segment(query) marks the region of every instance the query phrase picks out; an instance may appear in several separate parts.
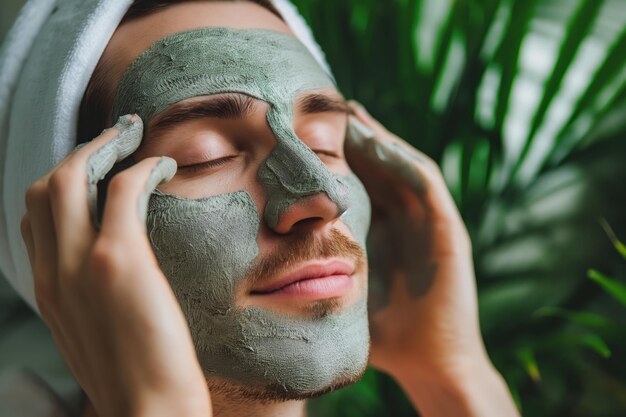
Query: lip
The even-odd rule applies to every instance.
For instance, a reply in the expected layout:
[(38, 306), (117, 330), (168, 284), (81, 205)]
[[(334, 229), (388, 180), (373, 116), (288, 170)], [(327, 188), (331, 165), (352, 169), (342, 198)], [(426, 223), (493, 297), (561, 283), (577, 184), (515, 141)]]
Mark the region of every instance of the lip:
[(339, 296), (346, 292), (352, 285), (352, 275), (355, 271), (355, 266), (349, 262), (338, 260), (334, 260), (329, 262), (322, 262), (318, 261), (299, 268), (278, 279), (258, 288), (254, 288), (251, 292), (252, 295), (268, 296), (273, 295), (301, 296), (307, 298), (322, 298), (326, 297)]

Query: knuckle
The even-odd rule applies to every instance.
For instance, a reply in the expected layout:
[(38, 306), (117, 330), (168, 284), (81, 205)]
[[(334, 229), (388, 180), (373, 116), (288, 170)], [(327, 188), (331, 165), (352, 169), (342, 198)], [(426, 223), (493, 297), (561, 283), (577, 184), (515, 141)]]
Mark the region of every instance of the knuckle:
[(70, 183), (73, 178), (72, 172), (65, 167), (61, 168), (51, 175), (48, 188), (51, 195), (58, 196), (62, 194), (66, 190), (70, 187)]
[[(87, 174), (87, 161), (85, 157), (81, 157), (75, 156), (66, 162), (63, 166), (58, 169), (58, 173), (63, 175), (69, 177), (68, 179), (82, 178)], [(83, 176), (76, 174), (84, 174)]]
[(108, 239), (101, 237), (95, 242), (89, 257), (89, 267), (90, 273), (96, 276), (114, 276), (122, 270), (124, 263), (124, 259), (123, 251), (119, 249), (117, 245), (113, 243)]
[(25, 202), (27, 210), (31, 211), (35, 208), (40, 204), (42, 199), (47, 197), (48, 188), (46, 183), (44, 179), (39, 179), (28, 188), (25, 195)]

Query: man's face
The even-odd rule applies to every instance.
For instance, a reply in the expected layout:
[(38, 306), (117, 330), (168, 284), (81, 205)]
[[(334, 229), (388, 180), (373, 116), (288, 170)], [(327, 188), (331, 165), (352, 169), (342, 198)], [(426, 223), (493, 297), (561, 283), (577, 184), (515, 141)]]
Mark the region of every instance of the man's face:
[[(366, 309), (367, 273), (364, 245), (370, 206), (366, 194), (346, 162), (343, 146), (348, 120), (345, 102), (317, 65), (298, 48), (287, 25), (267, 10), (251, 3), (198, 3), (180, 4), (118, 28), (104, 55), (112, 64), (111, 89), (117, 92), (113, 108), (134, 111), (142, 97), (157, 110), (143, 114), (147, 133), (134, 159), (164, 155), (174, 158), (180, 166), (175, 177), (152, 198), (148, 229), (158, 259), (188, 318), (201, 365), (208, 377), (275, 393), (286, 398), (304, 397), (356, 380), (366, 364), (368, 343)], [(182, 68), (185, 85), (164, 93), (167, 99), (146, 92), (149, 88), (137, 80), (144, 77), (153, 82), (173, 79), (168, 66)], [(160, 56), (167, 55), (163, 78), (149, 78), (160, 73), (136, 57), (167, 36)], [(192, 56), (168, 46), (181, 33), (192, 33), (194, 39), (184, 38)], [(206, 66), (208, 72), (225, 70), (226, 78), (200, 83), (195, 81)], [(223, 42), (217, 52), (207, 52), (200, 43), (194, 55), (192, 46), (196, 40), (211, 46)], [(312, 278), (329, 275), (333, 277), (305, 280), (283, 287), (279, 285), (291, 277)], [(272, 66), (279, 53), (287, 60), (284, 68)], [(212, 27), (237, 29), (224, 32), (191, 30)], [(268, 46), (272, 43), (284, 45), (284, 53)], [(266, 33), (244, 32), (251, 28), (273, 31)], [(122, 77), (132, 62), (135, 68)], [(242, 50), (247, 60), (240, 60)]]

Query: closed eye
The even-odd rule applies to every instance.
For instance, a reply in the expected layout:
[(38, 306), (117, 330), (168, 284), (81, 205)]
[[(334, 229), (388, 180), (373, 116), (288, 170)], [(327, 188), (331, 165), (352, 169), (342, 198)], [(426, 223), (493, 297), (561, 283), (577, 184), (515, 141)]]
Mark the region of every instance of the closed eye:
[(200, 163), (183, 166), (178, 167), (179, 172), (181, 170), (187, 172), (197, 172), (216, 167), (226, 164), (236, 158), (236, 155), (230, 155), (224, 157)]
[[(179, 166), (177, 170), (191, 173), (198, 172), (209, 169), (224, 165), (230, 162), (235, 159), (238, 155), (231, 155), (200, 163), (183, 166)], [(313, 150), (316, 154), (334, 158), (342, 158), (338, 153), (326, 150)]]
[(313, 150), (316, 154), (328, 156), (336, 158), (341, 158), (341, 156), (337, 153), (332, 151), (324, 150)]

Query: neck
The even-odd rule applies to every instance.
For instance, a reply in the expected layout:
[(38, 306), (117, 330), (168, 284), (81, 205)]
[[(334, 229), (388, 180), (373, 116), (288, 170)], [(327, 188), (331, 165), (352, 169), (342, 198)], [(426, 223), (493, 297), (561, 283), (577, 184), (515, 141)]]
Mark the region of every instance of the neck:
[[(244, 416), (267, 417), (307, 417), (306, 406), (306, 401), (290, 401), (270, 404), (266, 404), (250, 401), (234, 401), (227, 398), (211, 395), (211, 399), (213, 410), (213, 417), (239, 417)], [(81, 415), (83, 417), (99, 417), (90, 401), (86, 399), (85, 407)]]
[(290, 401), (273, 403), (269, 404), (252, 400), (243, 401), (230, 399), (222, 396), (211, 394), (211, 399), (213, 410), (213, 417), (237, 417), (244, 416), (267, 417), (307, 417), (306, 408), (306, 401), (302, 400), (298, 401)]

